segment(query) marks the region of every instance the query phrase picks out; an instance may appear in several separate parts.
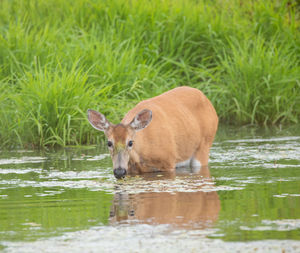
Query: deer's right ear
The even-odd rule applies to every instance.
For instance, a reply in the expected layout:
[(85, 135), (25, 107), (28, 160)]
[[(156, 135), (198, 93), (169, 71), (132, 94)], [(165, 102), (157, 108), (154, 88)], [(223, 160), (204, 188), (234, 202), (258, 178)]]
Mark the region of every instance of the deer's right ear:
[(96, 129), (102, 131), (107, 131), (107, 130), (110, 126), (111, 125), (109, 121), (106, 119), (104, 115), (96, 111), (88, 109), (88, 119), (91, 125)]
[(130, 125), (134, 130), (138, 131), (143, 129), (147, 127), (150, 123), (152, 119), (152, 111), (147, 109), (143, 109), (145, 110), (140, 111), (131, 122)]

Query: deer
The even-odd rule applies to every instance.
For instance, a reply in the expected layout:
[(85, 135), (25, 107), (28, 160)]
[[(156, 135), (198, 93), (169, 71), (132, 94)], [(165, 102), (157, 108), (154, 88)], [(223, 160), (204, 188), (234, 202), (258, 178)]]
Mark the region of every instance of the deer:
[(113, 124), (107, 120), (103, 114), (97, 111), (88, 109), (88, 121), (96, 130), (104, 132), (107, 139), (107, 144), (113, 164), (113, 170), (114, 176), (118, 179), (124, 178), (127, 175), (138, 173), (159, 172), (173, 172), (179, 167), (184, 167), (188, 166), (196, 171), (201, 169), (204, 166), (208, 166), (209, 155), (210, 149), (213, 143), (218, 126), (218, 117), (215, 109), (207, 97), (198, 89), (186, 86), (182, 86), (170, 90), (162, 94), (140, 102), (126, 114), (119, 124)]

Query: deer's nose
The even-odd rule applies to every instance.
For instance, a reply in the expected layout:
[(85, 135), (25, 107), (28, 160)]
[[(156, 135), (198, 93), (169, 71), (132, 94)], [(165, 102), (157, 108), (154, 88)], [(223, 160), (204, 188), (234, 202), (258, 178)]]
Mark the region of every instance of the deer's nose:
[(124, 178), (126, 174), (126, 170), (120, 167), (116, 169), (113, 170), (115, 171), (113, 171), (116, 178), (119, 179)]

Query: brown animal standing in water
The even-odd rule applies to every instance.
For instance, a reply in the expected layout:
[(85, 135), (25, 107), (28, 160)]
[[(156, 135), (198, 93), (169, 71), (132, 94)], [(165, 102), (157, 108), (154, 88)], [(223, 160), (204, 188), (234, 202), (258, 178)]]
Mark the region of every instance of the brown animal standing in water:
[(218, 117), (212, 104), (200, 90), (189, 87), (178, 87), (155, 97), (140, 102), (126, 114), (120, 124), (115, 125), (110, 123), (103, 114), (93, 110), (88, 110), (88, 117), (89, 121), (94, 128), (104, 132), (108, 140), (107, 144), (109, 148), (113, 163), (114, 174), (116, 178), (123, 178), (127, 174), (137, 172), (174, 171), (176, 167), (189, 166), (195, 169), (208, 165), (209, 151), (214, 139), (218, 125)]

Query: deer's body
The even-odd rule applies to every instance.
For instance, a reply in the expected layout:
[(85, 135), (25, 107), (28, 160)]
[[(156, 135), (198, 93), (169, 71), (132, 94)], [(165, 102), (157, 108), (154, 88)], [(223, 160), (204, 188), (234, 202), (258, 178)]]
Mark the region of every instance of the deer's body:
[(158, 96), (141, 102), (126, 114), (121, 123), (126, 125), (132, 121), (136, 114), (144, 109), (148, 109), (152, 111), (152, 120), (148, 127), (143, 130), (136, 133), (135, 144), (133, 148), (130, 163), (135, 165), (141, 172), (149, 172), (157, 170), (163, 171), (174, 170), (176, 166), (184, 165), (189, 163), (189, 161), (196, 165), (199, 161), (201, 165), (207, 165), (208, 161), (209, 150), (212, 144), (217, 129), (218, 121), (217, 115), (212, 105), (202, 92), (196, 89), (188, 87), (179, 87), (162, 94)]
[[(215, 110), (212, 104), (200, 90), (188, 87), (179, 87), (147, 100), (142, 101), (126, 114), (121, 123), (117, 125), (113, 125), (108, 122), (103, 115), (104, 119), (100, 120), (108, 128), (100, 129), (90, 121), (93, 126), (98, 129), (104, 131), (109, 140), (113, 141), (115, 146), (124, 146), (118, 150), (114, 148), (114, 154), (112, 154), (113, 162), (118, 165), (113, 168), (125, 166), (127, 174), (134, 171), (141, 172), (168, 171), (175, 170), (176, 166), (184, 166), (189, 165), (192, 167), (207, 166), (209, 157), (209, 151), (214, 139), (218, 125), (218, 118)], [(123, 164), (123, 153), (126, 149), (126, 157), (127, 166)], [(131, 139), (134, 143), (129, 149), (126, 145)], [(118, 157), (115, 152), (119, 153)]]

